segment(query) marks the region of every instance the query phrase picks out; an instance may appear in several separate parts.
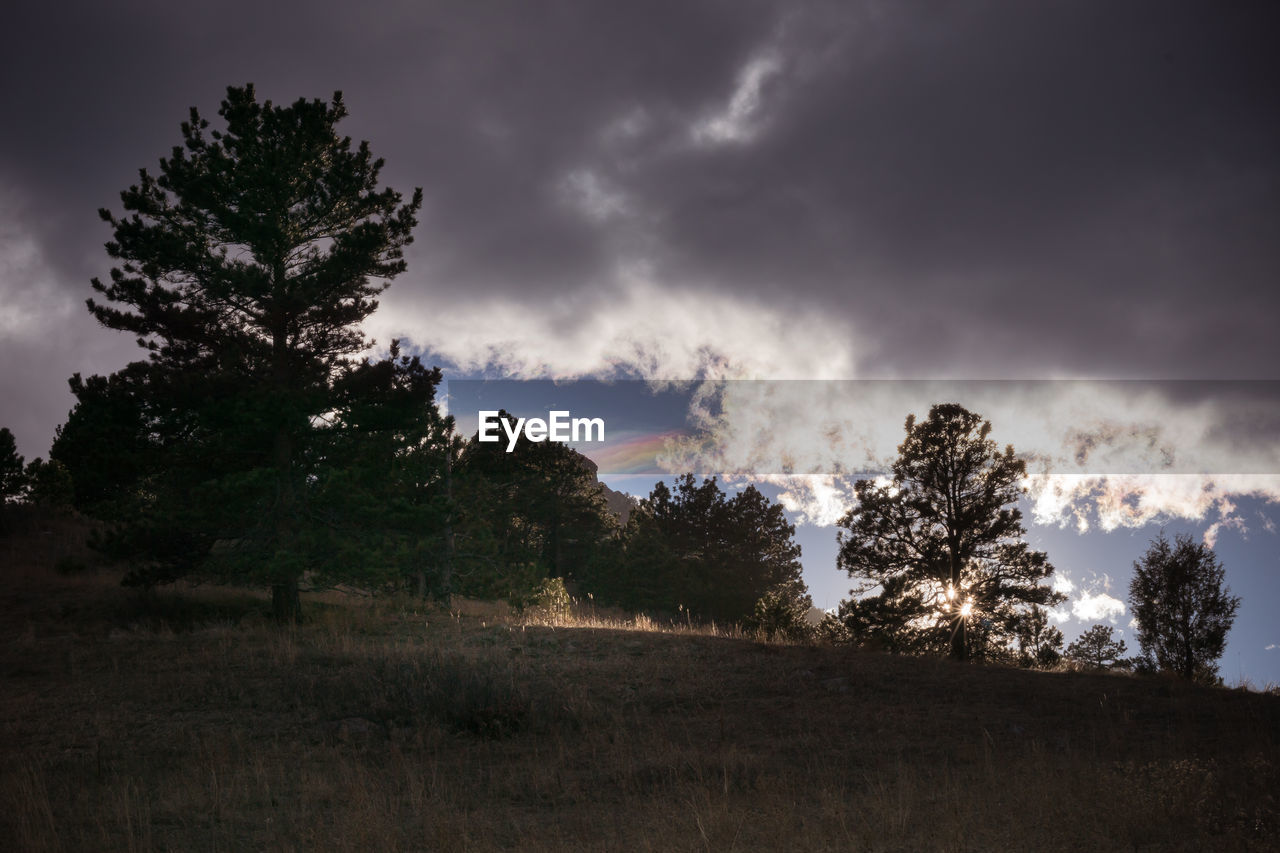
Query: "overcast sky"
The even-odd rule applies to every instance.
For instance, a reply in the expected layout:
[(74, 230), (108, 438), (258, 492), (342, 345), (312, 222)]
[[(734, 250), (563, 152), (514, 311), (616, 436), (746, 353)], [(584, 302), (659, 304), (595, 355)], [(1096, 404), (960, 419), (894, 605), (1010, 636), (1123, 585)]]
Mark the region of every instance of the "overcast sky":
[[(0, 415), (28, 458), (42, 454), (73, 403), (65, 382), (72, 373), (109, 373), (140, 354), (128, 336), (99, 328), (83, 307), (91, 277), (109, 272), (100, 206), (119, 211), (119, 193), (181, 140), (178, 127), (192, 105), (213, 119), (227, 85), (249, 83), (277, 103), (343, 92), (351, 115), (341, 128), (387, 159), (384, 180), (405, 192), (422, 185), (427, 198), (407, 270), (386, 293), (367, 330), (382, 341), (402, 335), (456, 373), (532, 377), (615, 374), (670, 378), (717, 375), (781, 378), (1118, 378), (1276, 379), (1280, 343), (1280, 117), (1273, 80), (1280, 79), (1280, 5), (1273, 2), (748, 2), (583, 2), (220, 3), (23, 4), (6, 12), (0, 46)], [(1253, 482), (1236, 490), (1217, 483), (1182, 519), (1229, 522), (1242, 494), (1273, 510), (1280, 487)], [(1129, 526), (1161, 519), (1161, 505)]]

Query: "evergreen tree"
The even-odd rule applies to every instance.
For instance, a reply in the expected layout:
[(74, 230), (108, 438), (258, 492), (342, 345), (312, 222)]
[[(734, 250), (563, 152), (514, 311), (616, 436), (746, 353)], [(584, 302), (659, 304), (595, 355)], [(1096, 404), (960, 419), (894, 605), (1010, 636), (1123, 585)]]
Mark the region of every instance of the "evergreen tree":
[(1044, 583), (1053, 570), (1044, 553), (1028, 549), (1017, 503), (1026, 466), (1008, 446), (1002, 453), (989, 437), (991, 424), (957, 404), (934, 405), (925, 421), (918, 423), (913, 415), (906, 420), (906, 435), (890, 477), (856, 482), (857, 503), (840, 521), (838, 565), (861, 582), (843, 611), (853, 635), (904, 652), (947, 652), (953, 660), (1002, 654), (1014, 640), (1026, 607), (1058, 603), (1064, 598)]
[(794, 641), (803, 641), (815, 637), (816, 629), (808, 622), (808, 615), (813, 605), (811, 597), (801, 583), (779, 584), (767, 591), (756, 602), (752, 613), (743, 623), (743, 629), (757, 632), (770, 639), (778, 638)]
[(780, 506), (769, 501), (751, 485), (732, 498), (727, 498), (714, 478), (698, 483), (691, 473), (676, 480), (674, 491), (661, 482), (631, 515), (613, 562), (599, 569), (590, 586), (598, 600), (629, 608), (673, 615), (683, 609), (700, 619), (739, 623), (753, 617), (758, 602), (769, 593), (794, 605), (808, 594), (801, 579), (800, 548), (794, 541), (794, 526), (788, 523)]
[(1063, 635), (1060, 629), (1048, 623), (1048, 612), (1045, 608), (1033, 605), (1026, 612), (1017, 629), (1018, 661), (1019, 665), (1027, 667), (1048, 668), (1057, 664), (1062, 656)]
[[(553, 577), (574, 584), (597, 562), (602, 545), (615, 533), (616, 523), (605, 501), (594, 462), (560, 442), (530, 442), (521, 435), (510, 453), (504, 443), (479, 442), (477, 435), (466, 446), (457, 465), (454, 485), (458, 515), (456, 561), (458, 590), (470, 595), (505, 598), (519, 604), (532, 595), (542, 581)], [(499, 418), (509, 418), (508, 412), (500, 411)]]
[(1138, 638), (1145, 656), (1151, 658), (1159, 668), (1176, 672), (1184, 678), (1212, 682), (1217, 680), (1217, 662), (1225, 650), (1226, 636), (1232, 625), (1240, 602), (1224, 584), (1225, 570), (1211, 548), (1180, 533), (1171, 545), (1162, 532), (1152, 543), (1141, 559), (1135, 562), (1129, 597), (1137, 624)]
[(1067, 646), (1066, 653), (1067, 658), (1097, 669), (1111, 669), (1121, 664), (1126, 650), (1124, 641), (1113, 638), (1113, 628), (1102, 624), (1096, 624)]
[(0, 505), (20, 498), (25, 487), (24, 468), (24, 459), (17, 451), (15, 438), (10, 430), (6, 428), (0, 428)]
[(787, 604), (802, 617), (813, 604), (801, 576), (800, 547), (794, 540), (795, 527), (787, 521), (782, 506), (772, 502), (753, 486), (748, 486), (726, 502), (719, 543), (720, 553), (711, 555), (714, 598), (722, 619), (735, 621), (740, 618), (736, 614), (753, 612), (760, 599), (770, 595)]
[(524, 461), (527, 466), (525, 493), (529, 496), (525, 514), (543, 535), (539, 557), (550, 577), (576, 582), (583, 567), (592, 560), (598, 543), (613, 532), (615, 525), (597, 478), (597, 466), (591, 460), (565, 445), (555, 442), (530, 443), (520, 439), (528, 446)]
[(163, 438), (156, 432), (162, 425), (148, 414), (146, 363), (138, 362), (107, 377), (96, 375), (84, 380), (78, 372), (68, 382), (77, 400), (65, 423), (57, 428), (49, 457), (67, 467), (75, 484), (75, 506), (82, 512), (107, 521), (135, 517), (146, 502), (149, 481), (156, 475)]
[(442, 375), (438, 368), (426, 368), (417, 356), (401, 355), (398, 341), (392, 342), (389, 357), (349, 365), (335, 383), (336, 403), (314, 440), (313, 482), (308, 499), (316, 543), (310, 568), (318, 582), (353, 582), (368, 588), (414, 586), (421, 595), (445, 584), (446, 520), (451, 508), (445, 485), (452, 434), (452, 419), (441, 416), (433, 400)]
[(218, 112), (226, 127), (213, 131), (195, 109), (181, 127), (183, 143), (161, 160), (158, 177), (141, 170), (139, 182), (121, 194), (125, 217), (100, 211), (114, 231), (106, 250), (122, 264), (111, 271), (110, 282), (92, 281), (105, 303), (89, 299), (89, 309), (103, 325), (135, 334), (150, 357), (132, 367), (158, 456), (148, 468), (154, 475), (146, 512), (125, 537), (139, 561), (134, 579), (147, 584), (206, 569), (271, 584), (277, 618), (297, 618), (299, 577), (318, 559), (323, 538), (312, 535), (308, 504), (322, 460), (318, 422), (341, 401), (337, 381), (367, 345), (358, 325), (377, 307), (376, 296), (405, 266), (401, 249), (410, 242), (422, 191), (403, 205), (399, 193), (378, 186), (382, 161), (334, 129), (347, 113), (339, 92), (331, 102), (301, 100), (284, 107), (258, 101), (251, 86), (229, 88)]
[(72, 508), (74, 500), (74, 486), (71, 474), (65, 466), (56, 460), (45, 461), (37, 457), (26, 468), (24, 476), (28, 486), (26, 501), (32, 504), (50, 509), (65, 510)]

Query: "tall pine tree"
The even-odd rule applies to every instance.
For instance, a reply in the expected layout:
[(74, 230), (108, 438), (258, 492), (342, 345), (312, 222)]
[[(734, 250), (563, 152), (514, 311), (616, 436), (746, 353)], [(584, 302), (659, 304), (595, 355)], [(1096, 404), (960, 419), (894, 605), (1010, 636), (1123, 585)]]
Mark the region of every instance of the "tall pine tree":
[(405, 266), (402, 250), (411, 240), (422, 191), (405, 204), (398, 192), (378, 186), (383, 161), (335, 130), (347, 113), (339, 92), (329, 102), (300, 99), (287, 107), (259, 101), (250, 85), (229, 88), (218, 112), (225, 127), (213, 130), (195, 109), (181, 126), (182, 144), (121, 195), (125, 216), (100, 211), (114, 231), (107, 253), (119, 262), (108, 282), (92, 281), (104, 302), (89, 299), (89, 310), (105, 326), (135, 334), (150, 357), (138, 368), (152, 434), (162, 439), (161, 481), (152, 484), (150, 513), (137, 520), (133, 537), (142, 582), (165, 580), (203, 567), (243, 575), (247, 566), (272, 588), (275, 613), (282, 621), (297, 618), (299, 578), (314, 556), (307, 501), (322, 462), (317, 421), (336, 408), (342, 393), (336, 382), (368, 345), (359, 326), (377, 306), (376, 297)]
[(1026, 466), (1008, 446), (1002, 452), (989, 437), (991, 424), (958, 404), (935, 404), (923, 422), (907, 417), (905, 438), (889, 478), (856, 482), (857, 503), (840, 521), (838, 564), (861, 584), (841, 609), (853, 634), (905, 652), (946, 651), (952, 659), (963, 660), (1012, 643), (1027, 614), (1027, 607), (1059, 603), (1064, 597), (1044, 584), (1053, 570), (1044, 553), (1028, 549), (1017, 503)]

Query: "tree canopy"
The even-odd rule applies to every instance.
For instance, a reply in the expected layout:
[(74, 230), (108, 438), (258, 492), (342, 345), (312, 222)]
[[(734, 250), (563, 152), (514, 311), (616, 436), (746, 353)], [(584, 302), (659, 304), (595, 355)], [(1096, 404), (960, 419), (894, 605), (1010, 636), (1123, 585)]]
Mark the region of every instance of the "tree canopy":
[(74, 505), (74, 485), (69, 470), (60, 462), (52, 459), (47, 461), (37, 457), (25, 468), (24, 477), (27, 486), (26, 501), (31, 504), (57, 510), (68, 510)]
[(128, 519), (138, 512), (149, 490), (149, 483), (161, 473), (159, 449), (175, 438), (163, 434), (163, 424), (156, 406), (148, 398), (148, 363), (137, 362), (109, 376), (94, 375), (85, 380), (78, 372), (68, 382), (77, 402), (65, 422), (56, 429), (49, 457), (66, 466), (74, 478), (74, 506), (81, 511), (105, 520)]
[(25, 487), (24, 466), (24, 459), (17, 451), (15, 436), (8, 428), (0, 428), (0, 505), (20, 497)]
[[(456, 531), (456, 588), (469, 594), (508, 598), (519, 603), (547, 578), (560, 578), (572, 583), (581, 579), (586, 566), (594, 562), (602, 545), (614, 534), (618, 523), (607, 505), (594, 462), (558, 441), (532, 442), (521, 436), (510, 453), (504, 445), (471, 439), (462, 450), (454, 475), (454, 492), (459, 515)], [(504, 410), (499, 417), (510, 417)]]
[(1018, 664), (1025, 667), (1048, 668), (1057, 664), (1062, 657), (1063, 634), (1057, 627), (1049, 624), (1049, 615), (1047, 609), (1033, 604), (1020, 621), (1016, 630), (1018, 655), (1017, 660)]
[(1123, 640), (1114, 638), (1112, 626), (1095, 624), (1067, 647), (1065, 656), (1071, 660), (1077, 661), (1095, 669), (1109, 669), (1119, 666), (1122, 662), (1127, 649)]
[(757, 602), (771, 590), (776, 600), (761, 606), (777, 610), (804, 600), (807, 609), (807, 591), (800, 575), (800, 548), (794, 541), (794, 526), (787, 522), (781, 506), (771, 502), (752, 485), (728, 499), (713, 477), (699, 484), (692, 474), (685, 474), (676, 481), (673, 489), (660, 481), (631, 516), (611, 558), (596, 565), (589, 587), (600, 600), (629, 608), (673, 615), (684, 610), (696, 618), (734, 623), (754, 617)]
[(876, 641), (891, 649), (908, 652), (945, 652), (961, 661), (1011, 643), (1031, 607), (1061, 602), (1064, 598), (1044, 583), (1054, 570), (1044, 553), (1029, 549), (1017, 504), (1026, 467), (1009, 445), (1002, 452), (990, 438), (991, 424), (958, 404), (938, 404), (921, 423), (913, 415), (906, 418), (906, 436), (889, 476), (855, 483), (857, 502), (840, 521), (838, 565), (860, 583), (842, 609), (853, 636)]
[[(114, 231), (106, 251), (121, 264), (111, 270), (110, 282), (92, 281), (103, 302), (88, 300), (89, 311), (105, 326), (135, 334), (149, 358), (126, 369), (127, 378), (80, 382), (79, 405), (103, 407), (130, 400), (134, 411), (109, 418), (149, 458), (124, 466), (123, 478), (148, 477), (138, 515), (122, 539), (141, 560), (136, 577), (147, 584), (215, 566), (237, 574), (249, 568), (273, 588), (278, 617), (296, 617), (298, 579), (325, 550), (310, 509), (333, 425), (350, 422), (350, 376), (368, 345), (358, 325), (377, 307), (376, 297), (405, 266), (402, 249), (411, 241), (422, 191), (403, 204), (400, 193), (378, 186), (383, 161), (335, 130), (347, 113), (339, 92), (329, 102), (300, 99), (286, 107), (258, 101), (251, 85), (229, 88), (218, 112), (224, 126), (215, 130), (194, 108), (181, 126), (182, 144), (160, 161), (158, 176), (141, 169), (139, 183), (121, 193), (125, 216), (100, 211)], [(92, 444), (95, 438), (80, 434), (75, 441)], [(109, 481), (122, 472), (98, 471)], [(330, 417), (345, 407), (347, 419)]]
[(1134, 565), (1134, 575), (1130, 583), (1129, 598), (1137, 624), (1138, 638), (1143, 651), (1159, 668), (1175, 672), (1185, 678), (1213, 682), (1217, 677), (1217, 663), (1225, 649), (1226, 637), (1233, 623), (1240, 601), (1225, 585), (1225, 570), (1212, 549), (1184, 534), (1177, 535), (1172, 545), (1162, 532)]

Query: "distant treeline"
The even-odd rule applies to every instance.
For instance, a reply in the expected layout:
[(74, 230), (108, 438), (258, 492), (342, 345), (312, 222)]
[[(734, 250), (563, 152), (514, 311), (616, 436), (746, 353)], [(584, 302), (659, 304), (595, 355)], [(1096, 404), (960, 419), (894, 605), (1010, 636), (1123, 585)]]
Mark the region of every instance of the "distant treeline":
[[(147, 419), (129, 372), (71, 382), (80, 400), (56, 435), (49, 463), (38, 460), (5, 481), (10, 499), (74, 509), (108, 523), (96, 546), (130, 567), (124, 582), (147, 587), (182, 579), (273, 584), (285, 561), (305, 586), (355, 585), (373, 591), (407, 590), (426, 596), (464, 595), (526, 603), (552, 579), (582, 599), (656, 616), (728, 623), (749, 623), (762, 597), (786, 595), (802, 615), (811, 605), (800, 572), (800, 550), (781, 508), (751, 486), (728, 498), (715, 479), (677, 478), (672, 489), (660, 482), (645, 501), (612, 494), (627, 503), (626, 523), (610, 505), (593, 461), (560, 443), (519, 441), (512, 453), (495, 444), (457, 438), (429, 395), (438, 377), (408, 357), (356, 369), (379, 374), (360, 383), (366, 394), (359, 416), (337, 411), (314, 423), (309, 471), (294, 484), (287, 553), (280, 548), (281, 526), (269, 447), (251, 422), (211, 439), (217, 447), (199, 447), (187, 432), (169, 439), (159, 419)], [(0, 430), (0, 453), (15, 458), (9, 430)]]

